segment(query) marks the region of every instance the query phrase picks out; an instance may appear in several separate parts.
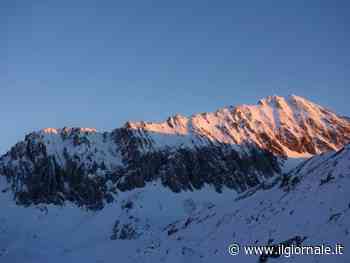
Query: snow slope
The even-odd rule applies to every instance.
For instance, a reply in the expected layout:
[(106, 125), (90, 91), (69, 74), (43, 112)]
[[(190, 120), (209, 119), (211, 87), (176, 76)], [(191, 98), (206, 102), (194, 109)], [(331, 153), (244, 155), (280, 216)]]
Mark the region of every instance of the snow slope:
[[(98, 262), (175, 262), (258, 262), (259, 257), (240, 254), (234, 257), (229, 255), (227, 249), (229, 244), (236, 242), (242, 245), (268, 244), (269, 240), (276, 244), (297, 236), (306, 238), (303, 244), (313, 245), (342, 243), (345, 247), (345, 254), (328, 256), (293, 256), (289, 258), (269, 258), (267, 262), (329, 262), (346, 263), (350, 261), (350, 254), (346, 251), (350, 244), (350, 145), (337, 152), (331, 152), (307, 160), (282, 178), (263, 184), (240, 195), (225, 188), (221, 194), (208, 187), (192, 192), (173, 193), (157, 182), (149, 183), (143, 188), (119, 193), (117, 201), (96, 212), (76, 208), (68, 202), (64, 206), (40, 205), (25, 208), (15, 205), (10, 191), (0, 192), (0, 262), (13, 263)], [(1, 190), (6, 189), (5, 177), (0, 177)]]

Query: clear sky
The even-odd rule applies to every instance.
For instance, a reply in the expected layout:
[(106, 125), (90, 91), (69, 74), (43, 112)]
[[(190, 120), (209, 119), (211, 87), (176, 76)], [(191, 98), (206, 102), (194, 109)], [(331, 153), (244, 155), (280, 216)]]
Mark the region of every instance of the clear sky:
[(186, 1), (114, 0), (54, 0), (1, 0), (0, 7), (0, 110), (1, 117), (0, 154), (8, 149), (10, 145), (23, 138), (25, 133), (45, 127), (82, 126), (108, 130), (120, 126), (127, 120), (161, 120), (175, 113), (189, 115), (198, 112), (211, 111), (226, 105), (255, 103), (259, 99), (272, 94), (283, 95), (294, 94), (306, 97), (345, 115), (350, 115), (349, 101), (350, 65), (350, 2), (334, 0), (281, 1), (255, 0)]

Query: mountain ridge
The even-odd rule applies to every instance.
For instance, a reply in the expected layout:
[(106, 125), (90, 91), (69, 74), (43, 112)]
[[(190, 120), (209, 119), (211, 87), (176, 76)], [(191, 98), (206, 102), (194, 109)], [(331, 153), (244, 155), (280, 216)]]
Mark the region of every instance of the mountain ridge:
[[(277, 95), (273, 95), (260, 100), (254, 105), (247, 105), (229, 106), (221, 108), (213, 112), (194, 114), (188, 117), (180, 114), (175, 114), (163, 122), (127, 121), (121, 128), (163, 135), (173, 135), (183, 139), (182, 143), (188, 143), (201, 137), (214, 142), (233, 144), (255, 143), (261, 148), (271, 151), (276, 154), (288, 157), (305, 157), (331, 150), (337, 150), (350, 140), (350, 121), (349, 117), (339, 116), (330, 110), (299, 96), (291, 95), (285, 98)], [(65, 128), (61, 129), (47, 128), (38, 132), (57, 134), (68, 129), (91, 133), (98, 132), (93, 128)], [(183, 136), (189, 137), (187, 141)]]
[(143, 187), (149, 182), (160, 180), (162, 184), (175, 192), (197, 190), (209, 185), (216, 191), (221, 191), (225, 187), (241, 192), (245, 191), (281, 174), (281, 160), (290, 157), (307, 157), (343, 147), (350, 139), (350, 121), (338, 116), (334, 113), (318, 105), (298, 96), (291, 96), (287, 98), (276, 96), (270, 96), (259, 101), (258, 105), (245, 105), (225, 107), (211, 113), (194, 114), (189, 118), (178, 114), (164, 122), (156, 123), (148, 122), (127, 122), (123, 127), (107, 132), (100, 132), (92, 128), (48, 128), (28, 134), (23, 141), (19, 142), (0, 158), (0, 175), (5, 175), (10, 183), (18, 201), (23, 204), (46, 202), (61, 203), (68, 200), (100, 209), (106, 201), (111, 201), (117, 192)]

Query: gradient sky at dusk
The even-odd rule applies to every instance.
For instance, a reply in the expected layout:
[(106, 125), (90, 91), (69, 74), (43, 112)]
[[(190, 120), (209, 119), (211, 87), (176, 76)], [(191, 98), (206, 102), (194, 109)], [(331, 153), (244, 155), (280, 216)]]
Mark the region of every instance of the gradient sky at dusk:
[(1, 121), (0, 154), (29, 132), (45, 127), (79, 126), (110, 130), (119, 126), (128, 120), (161, 120), (177, 112), (185, 115), (212, 110), (227, 105), (255, 103), (261, 98), (273, 94), (282, 95), (295, 94), (303, 96), (345, 115), (350, 115), (349, 99), (350, 91), (350, 1), (311, 0), (307, 1), (263, 1), (259, 0), (231, 1), (179, 1), (133, 1), (94, 1), (88, 0), (32, 1), (6, 0), (0, 2), (0, 107)]

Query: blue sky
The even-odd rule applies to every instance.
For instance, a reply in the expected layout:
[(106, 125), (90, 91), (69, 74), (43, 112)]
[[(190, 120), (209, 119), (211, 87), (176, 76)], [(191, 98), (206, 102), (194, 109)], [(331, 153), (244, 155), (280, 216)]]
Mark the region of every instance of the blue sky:
[(0, 5), (0, 93), (1, 134), (0, 139), (0, 153), (4, 151), (30, 131), (46, 127), (81, 126), (108, 130), (120, 126), (127, 120), (161, 120), (177, 112), (187, 115), (198, 112), (211, 111), (222, 106), (256, 102), (260, 98), (274, 94), (282, 95), (295, 94), (303, 96), (343, 114), (350, 115), (349, 103), (350, 61), (350, 5), (348, 1), (263, 1), (259, 0), (231, 1), (146, 1), (97, 1), (85, 0), (39, 1), (4, 0)]

